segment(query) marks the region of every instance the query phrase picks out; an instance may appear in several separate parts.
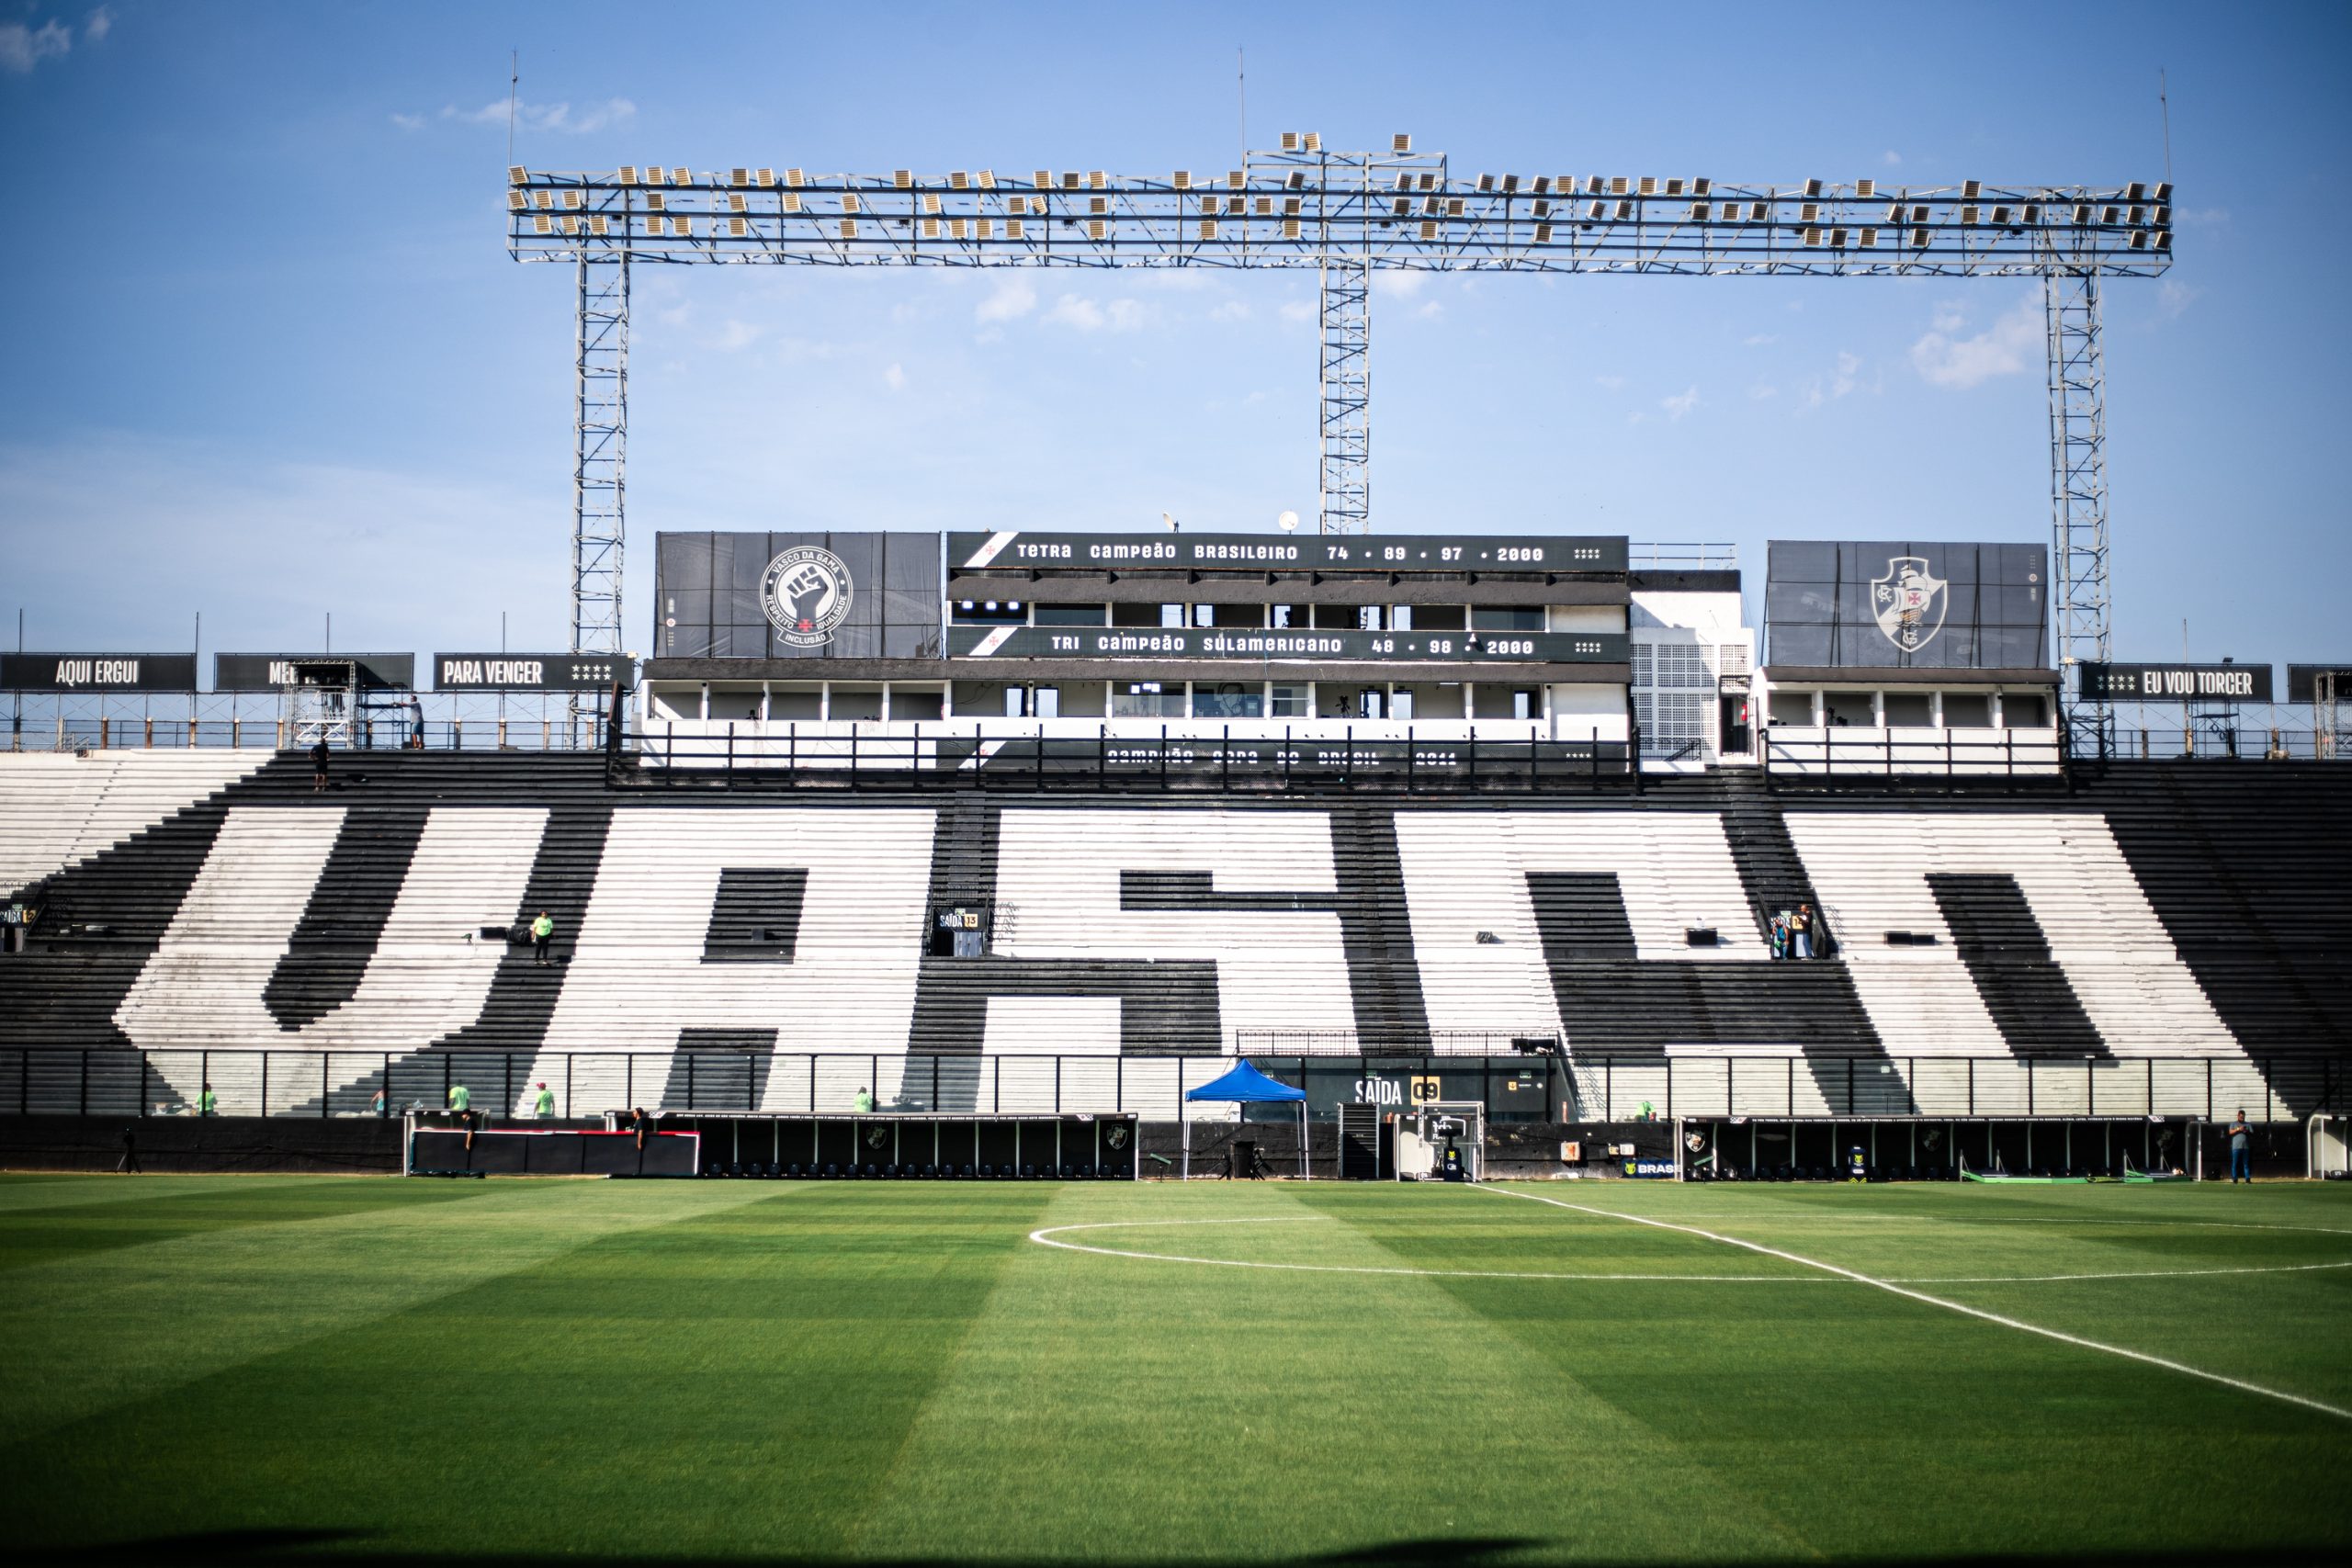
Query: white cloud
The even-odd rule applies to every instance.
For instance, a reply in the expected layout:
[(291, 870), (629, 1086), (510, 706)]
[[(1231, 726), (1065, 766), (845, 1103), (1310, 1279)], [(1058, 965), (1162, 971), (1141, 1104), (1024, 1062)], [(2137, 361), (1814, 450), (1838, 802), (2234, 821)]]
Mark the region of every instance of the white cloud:
[(1106, 308), (1076, 294), (1064, 294), (1048, 310), (1043, 320), (1085, 332), (1107, 330), (1117, 332), (1132, 331), (1142, 323), (1142, 309), (1139, 302), (1131, 299), (1114, 299)]
[(18, 73), (29, 73), (41, 59), (67, 54), (73, 45), (70, 30), (52, 19), (35, 30), (21, 23), (0, 24), (0, 68)]
[(1987, 331), (1964, 339), (1952, 336), (1959, 325), (1946, 326), (1946, 312), (1938, 312), (1938, 330), (1931, 330), (1914, 344), (1910, 358), (1920, 375), (1934, 385), (1959, 389), (1971, 389), (1992, 378), (2021, 372), (2042, 358), (2044, 326), (2041, 305), (2030, 297), (1997, 320)]
[(393, 113), (390, 118), (392, 123), (402, 130), (413, 132), (422, 130), (427, 122), (424, 116)]
[(1408, 299), (1416, 297), (1426, 284), (1429, 275), (1416, 271), (1393, 270), (1378, 270), (1372, 273), (1371, 287), (1374, 293), (1392, 299)]
[(2230, 209), (2219, 206), (2194, 209), (2179, 209), (2175, 216), (2176, 224), (2184, 228), (2221, 228), (2230, 223), (2232, 216)]
[(1881, 162), (1888, 167), (1898, 166), (1902, 164), (1903, 160), (1899, 152), (1894, 150), (1890, 149), (1883, 152), (1881, 156)]
[(1859, 356), (1848, 352), (1841, 352), (1836, 357), (1836, 370), (1831, 386), (1831, 397), (1841, 398), (1851, 392), (1856, 387), (1858, 375), (1862, 363)]
[(1749, 386), (1747, 396), (1755, 400), (1767, 400), (1779, 397), (1779, 388), (1767, 384), (1758, 384)]
[(2177, 319), (2203, 291), (2169, 277), (2162, 282), (2159, 290), (2159, 310), (2166, 320)]
[(100, 6), (89, 13), (85, 22), (85, 31), (86, 39), (93, 44), (104, 41), (110, 32), (114, 20), (110, 8)]
[[(627, 98), (615, 97), (588, 107), (575, 114), (569, 101), (550, 104), (522, 103), (512, 107), (513, 121), (523, 130), (557, 133), (593, 133), (625, 123), (633, 118), (636, 107)], [(509, 122), (510, 106), (508, 100), (495, 100), (476, 110), (459, 110), (453, 105), (444, 107), (440, 118), (464, 124), (503, 127)]]
[(901, 365), (894, 362), (886, 368), (883, 378), (887, 386), (894, 392), (903, 390), (907, 379)]
[(1433, 299), (1423, 302), (1418, 309), (1416, 314), (1421, 318), (1433, 319), (1442, 315), (1443, 307), (1440, 301)]
[(1237, 299), (1226, 301), (1209, 311), (1209, 320), (1219, 322), (1233, 322), (1249, 319), (1251, 313), (1250, 306), (1244, 301)]
[(1279, 310), (1283, 320), (1295, 322), (1308, 322), (1316, 320), (1317, 316), (1317, 307), (1306, 301), (1295, 299), (1283, 302)]
[(1700, 402), (1699, 389), (1693, 385), (1683, 393), (1668, 397), (1660, 400), (1659, 406), (1672, 421), (1679, 421)]
[(1745, 346), (1754, 347), (1769, 345), (1781, 341), (1778, 334), (1757, 333), (1749, 335), (1743, 340)]
[(1018, 319), (1035, 308), (1037, 297), (1033, 286), (1017, 276), (1008, 276), (999, 282), (989, 297), (981, 301), (975, 312), (977, 320), (983, 322), (998, 322)]
[(736, 352), (750, 345), (761, 336), (763, 328), (733, 318), (726, 321), (714, 346), (723, 352)]
[(1622, 389), (1625, 383), (1625, 379), (1623, 376), (1610, 375), (1596, 375), (1593, 379), (1595, 384), (1604, 389), (1612, 391)]

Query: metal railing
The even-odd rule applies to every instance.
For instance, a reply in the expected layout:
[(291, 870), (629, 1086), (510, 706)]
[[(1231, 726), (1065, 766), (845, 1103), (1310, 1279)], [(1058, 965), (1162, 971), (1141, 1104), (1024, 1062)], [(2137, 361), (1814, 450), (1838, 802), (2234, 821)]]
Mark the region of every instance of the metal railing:
[[(636, 1104), (673, 1112), (741, 1111), (848, 1112), (866, 1089), (881, 1109), (1024, 1114), (1128, 1111), (1154, 1121), (1219, 1115), (1220, 1108), (1183, 1107), (1182, 1094), (1227, 1070), (1232, 1056), (685, 1052), (157, 1050), (93, 1047), (0, 1050), (0, 1114), (135, 1117), (199, 1114), (209, 1085), (212, 1115), (319, 1119), (399, 1115), (411, 1108), (441, 1111), (462, 1084), (476, 1112), (528, 1120), (544, 1082), (560, 1118), (575, 1119)], [(2152, 1116), (2215, 1119), (2244, 1110), (2264, 1122), (2352, 1112), (2352, 1057), (1803, 1056), (1793, 1047), (1590, 1055), (1478, 1055), (1351, 1048), (1342, 1054), (1249, 1052), (1261, 1071), (1307, 1089), (1309, 1116), (1329, 1121), (1341, 1104), (1404, 1105), (1429, 1099), (1485, 1104), (1489, 1122), (1621, 1121), (1637, 1116), (2020, 1119)]]
[(1639, 780), (1628, 761), (1639, 741), (1548, 739), (1525, 724), (1525, 733), (1498, 739), (1456, 724), (1457, 735), (1428, 736), (1397, 725), (1361, 737), (1353, 725), (1306, 732), (1234, 733), (1234, 726), (1100, 724), (1090, 733), (1038, 724), (1024, 735), (1001, 720), (985, 724), (813, 724), (746, 722), (708, 728), (668, 726), (624, 734), (616, 761), (617, 778), (657, 784), (717, 782), (727, 786), (763, 780), (835, 787), (982, 787), (1159, 790), (1435, 787), (1505, 791), (1570, 790)]
[(2054, 728), (1980, 730), (1922, 727), (1818, 728), (1773, 725), (1763, 728), (1759, 764), (1769, 776), (1819, 780), (1896, 777), (2063, 777), (2067, 758), (2063, 731)]
[[(207, 749), (281, 750), (296, 744), (295, 728), (278, 692), (164, 694), (10, 693), (5, 700), (10, 711), (0, 715), (0, 750), (45, 752)], [(606, 738), (601, 711), (584, 711), (574, 728), (566, 694), (485, 693), (418, 693), (416, 706), (401, 701), (367, 705), (350, 719), (355, 750), (379, 751), (421, 748), (431, 750), (578, 751), (602, 749)]]

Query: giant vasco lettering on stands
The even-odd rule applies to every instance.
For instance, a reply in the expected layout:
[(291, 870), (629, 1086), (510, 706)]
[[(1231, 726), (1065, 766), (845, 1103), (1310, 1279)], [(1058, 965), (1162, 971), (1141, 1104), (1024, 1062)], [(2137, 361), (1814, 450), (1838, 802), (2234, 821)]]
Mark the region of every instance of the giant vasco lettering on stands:
[[(486, 785), (478, 802), (441, 773), (433, 790), (403, 804), (300, 803), (243, 784), (50, 881), (48, 901), (110, 931), (104, 952), (12, 960), (13, 1008), (0, 1010), (0, 1043), (402, 1051), (440, 1046), (656, 1053), (718, 1040), (748, 1049), (1077, 1055), (1231, 1052), (1242, 1032), (1340, 1030), (1408, 1052), (1461, 1034), (1556, 1035), (1579, 1051), (1690, 1049), (1772, 1040), (1843, 1056), (1905, 1048), (2002, 1055), (2048, 1048), (2033, 1020), (2064, 1011), (2076, 1055), (2244, 1055), (2106, 818), (2094, 809), (1671, 810), (1532, 806), (1483, 809), (1087, 804), (523, 804)], [(1760, 919), (1800, 899), (1838, 912), (1838, 956), (1823, 963), (1771, 963)], [(555, 911), (562, 964), (546, 968), (479, 934), (544, 908)], [(951, 905), (996, 912), (977, 954), (932, 955), (933, 911)], [(305, 932), (331, 928), (352, 950), (322, 966)], [(2003, 952), (2041, 955), (2024, 966), (1979, 948), (1995, 929)], [(1933, 934), (1932, 943), (1885, 943), (1886, 931)]]

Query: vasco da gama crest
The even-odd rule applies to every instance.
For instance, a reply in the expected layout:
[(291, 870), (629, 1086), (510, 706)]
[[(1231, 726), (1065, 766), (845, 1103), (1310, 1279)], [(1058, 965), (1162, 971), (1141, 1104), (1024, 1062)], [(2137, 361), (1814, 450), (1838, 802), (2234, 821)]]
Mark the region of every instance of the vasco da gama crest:
[(1877, 623), (1887, 638), (1905, 653), (1915, 653), (1933, 640), (1943, 625), (1949, 603), (1949, 581), (1928, 576), (1927, 558), (1915, 557), (1890, 558), (1885, 574), (1872, 581), (1872, 606)]
[(846, 565), (837, 555), (819, 546), (799, 546), (783, 551), (770, 561), (763, 576), (762, 593), (766, 615), (786, 645), (797, 648), (823, 647), (846, 617), (853, 600), (854, 585)]

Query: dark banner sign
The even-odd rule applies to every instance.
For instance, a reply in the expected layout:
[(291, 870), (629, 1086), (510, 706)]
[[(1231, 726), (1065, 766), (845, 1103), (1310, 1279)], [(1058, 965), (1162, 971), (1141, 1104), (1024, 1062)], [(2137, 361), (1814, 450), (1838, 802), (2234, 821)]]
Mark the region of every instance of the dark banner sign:
[(2081, 692), (2085, 697), (2101, 697), (2114, 701), (2199, 701), (2270, 703), (2273, 699), (2272, 669), (2268, 664), (2202, 663), (2132, 664), (2085, 662), (2080, 667)]
[(1630, 656), (1625, 634), (1501, 632), (1402, 632), (1227, 628), (995, 627), (956, 626), (949, 630), (950, 657), (967, 659), (1076, 659), (1322, 660), (1589, 663), (1625, 662)]
[(523, 691), (579, 692), (605, 690), (615, 684), (634, 684), (633, 662), (620, 656), (555, 653), (437, 653), (433, 656), (434, 686), (436, 691)]
[(359, 683), (368, 687), (409, 689), (414, 685), (414, 655), (411, 653), (222, 653), (216, 655), (214, 687), (215, 691), (258, 691), (301, 684), (328, 685), (340, 679), (334, 668), (356, 666)]
[(25, 653), (0, 654), (0, 690), (54, 692), (193, 692), (196, 687), (196, 654), (93, 653)]
[(1967, 669), (2046, 669), (2049, 547), (2042, 545), (1902, 542), (1838, 543), (1774, 540), (1769, 543), (1766, 604), (1768, 664), (1809, 667)]
[(940, 536), (937, 533), (797, 532), (789, 533), (662, 533), (656, 536), (656, 658), (832, 659), (934, 659), (940, 656), (941, 593)]
[(1301, 570), (1623, 572), (1628, 570), (1628, 544), (1623, 536), (1355, 536), (1162, 533), (1136, 535), (1011, 531), (995, 533), (951, 532), (946, 538), (950, 568), (964, 571), (993, 569), (1109, 570), (1158, 568), (1207, 570)]
[(2332, 677), (2335, 699), (2340, 702), (2352, 702), (2352, 664), (2333, 666), (2301, 664), (2289, 664), (2288, 669), (2288, 701), (2294, 703), (2312, 702), (2319, 698), (2318, 682), (2322, 677)]

